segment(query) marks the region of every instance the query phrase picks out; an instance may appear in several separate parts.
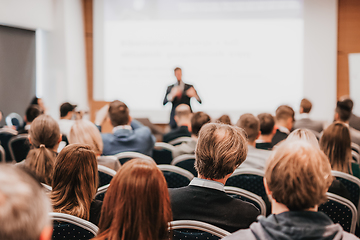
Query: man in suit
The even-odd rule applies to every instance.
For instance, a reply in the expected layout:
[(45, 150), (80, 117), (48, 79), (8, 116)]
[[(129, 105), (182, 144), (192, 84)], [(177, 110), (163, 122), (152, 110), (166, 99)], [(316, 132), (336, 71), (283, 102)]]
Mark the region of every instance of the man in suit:
[(310, 119), (309, 114), (312, 108), (312, 103), (307, 99), (305, 98), (301, 100), (300, 107), (300, 111), (299, 109), (300, 115), (300, 119), (295, 121), (294, 124), (293, 128), (295, 129), (302, 128), (307, 129), (320, 133), (323, 131), (323, 125), (321, 122), (312, 120)]
[(224, 188), (225, 183), (238, 166), (245, 160), (247, 152), (247, 143), (244, 131), (238, 127), (217, 123), (208, 123), (201, 128), (195, 152), (196, 154), (195, 167), (198, 173), (198, 177), (193, 179), (188, 186), (180, 188), (169, 189), (170, 198), (171, 202), (174, 220), (195, 220), (205, 222), (214, 225), (230, 232), (240, 229), (248, 228), (251, 223), (255, 221), (259, 213), (258, 209), (251, 204), (245, 202), (239, 199), (232, 198), (225, 193)]
[[(152, 152), (155, 142), (155, 138), (152, 134), (149, 128), (143, 125), (139, 122), (131, 118), (129, 114), (129, 110), (126, 104), (120, 101), (116, 100), (109, 104), (108, 109), (108, 115), (110, 120), (113, 127), (112, 133), (102, 134), (103, 145), (104, 145), (103, 151), (103, 155), (114, 155), (118, 153), (127, 151), (138, 152), (146, 155), (151, 156)], [(103, 121), (96, 120), (97, 125), (101, 125)]]
[(272, 144), (272, 139), (276, 132), (275, 126), (275, 122), (274, 118), (271, 114), (267, 113), (262, 113), (258, 115), (258, 118), (260, 122), (260, 132), (261, 132), (260, 136), (256, 141), (256, 148), (259, 149), (268, 150), (272, 150), (273, 145)]
[(264, 170), (266, 161), (272, 152), (270, 151), (256, 148), (256, 139), (258, 139), (261, 133), (260, 130), (260, 124), (259, 119), (252, 114), (243, 114), (239, 119), (236, 125), (241, 128), (246, 132), (248, 139), (248, 152), (245, 161), (241, 164), (239, 168), (253, 168), (261, 170)]
[(193, 86), (185, 83), (182, 80), (182, 72), (181, 68), (176, 68), (174, 69), (174, 73), (177, 80), (178, 81), (174, 84), (168, 86), (165, 97), (163, 102), (163, 106), (164, 105), (169, 102), (172, 102), (172, 107), (170, 117), (170, 124), (169, 122), (171, 129), (173, 129), (177, 127), (176, 123), (174, 119), (175, 111), (176, 107), (181, 104), (185, 104), (191, 107), (190, 104), (190, 98), (195, 97), (198, 102), (201, 103), (201, 100), (197, 93), (197, 92)]
[(191, 121), (192, 113), (189, 105), (185, 104), (181, 104), (176, 107), (175, 112), (175, 116), (174, 118), (177, 124), (177, 128), (173, 129), (172, 129), (167, 133), (163, 135), (163, 142), (169, 142), (177, 138), (182, 137), (190, 137), (191, 135), (190, 130), (191, 132)]
[(294, 116), (295, 114), (293, 109), (289, 106), (285, 105), (282, 105), (277, 108), (276, 113), (275, 119), (276, 121), (276, 132), (272, 139), (272, 145), (274, 146), (278, 143), (286, 139), (292, 129), (294, 120)]

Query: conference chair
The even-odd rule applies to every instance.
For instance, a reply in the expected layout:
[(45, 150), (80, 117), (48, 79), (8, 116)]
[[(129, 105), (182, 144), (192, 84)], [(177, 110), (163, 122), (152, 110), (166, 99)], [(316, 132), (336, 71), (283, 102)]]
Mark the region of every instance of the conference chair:
[(106, 166), (107, 167), (115, 171), (118, 171), (120, 169), (121, 165), (117, 157), (115, 156), (107, 155), (109, 156), (98, 156), (97, 159), (98, 165)]
[(17, 131), (18, 129), (19, 131), (19, 128), (24, 126), (24, 122), (22, 117), (17, 113), (13, 113), (15, 112), (11, 113), (5, 118), (6, 125), (9, 126), (15, 126)]
[(13, 130), (14, 129), (5, 128), (1, 128), (0, 131), (0, 143), (4, 149), (5, 153), (5, 157), (6, 161), (11, 161), (12, 158), (11, 157), (10, 151), (8, 147), (8, 144), (11, 138), (17, 135), (17, 131)]
[(246, 190), (240, 188), (234, 187), (225, 186), (225, 191), (229, 196), (243, 200), (243, 201), (251, 203), (256, 206), (259, 210), (261, 215), (266, 216), (266, 205), (263, 199), (259, 196), (253, 193)]
[(10, 152), (11, 158), (13, 161), (20, 162), (26, 158), (28, 153), (29, 153), (31, 147), (28, 138), (28, 134), (21, 134), (16, 136), (15, 136), (10, 139), (8, 144), (8, 148)]
[(173, 240), (185, 240), (183, 239), (192, 240), (217, 240), (225, 237), (231, 234), (230, 233), (220, 228), (210, 224), (204, 222), (191, 220), (179, 220), (170, 222), (169, 232), (171, 227), (173, 235)]
[(332, 193), (326, 193), (328, 198), (327, 202), (319, 206), (318, 211), (324, 212), (335, 223), (339, 223), (345, 231), (355, 234), (356, 225), (358, 217), (358, 214), (356, 208), (352, 202), (342, 197)]
[(50, 217), (53, 222), (53, 229), (52, 240), (65, 240), (63, 239), (72, 240), (87, 240), (91, 239), (96, 236), (98, 231), (98, 227), (94, 224), (90, 222), (80, 218), (68, 214), (51, 212), (49, 213)]
[(52, 191), (52, 187), (46, 184), (42, 183), (41, 184), (46, 193), (48, 193)]
[(96, 193), (95, 195), (95, 199), (97, 200), (101, 200), (102, 202), (108, 189), (110, 185), (111, 184), (107, 184), (107, 185), (102, 186), (98, 188)]
[(251, 168), (244, 168), (242, 169), (236, 169), (232, 175), (229, 178), (226, 183), (226, 186), (231, 186), (240, 188), (251, 192), (259, 196), (263, 199), (266, 204), (266, 215), (269, 215), (271, 212), (271, 204), (267, 196), (263, 182), (264, 172), (260, 170)]
[(359, 154), (360, 154), (360, 146), (357, 144), (352, 142), (351, 145), (351, 149)]
[(178, 167), (170, 165), (158, 165), (158, 168), (162, 171), (167, 182), (168, 188), (177, 188), (187, 186), (194, 177), (194, 175), (188, 171)]
[(111, 181), (114, 176), (115, 176), (116, 173), (117, 172), (107, 167), (100, 165), (98, 165), (98, 171), (99, 183), (98, 187), (101, 187), (105, 185), (110, 184)]
[(5, 163), (6, 161), (5, 152), (4, 148), (0, 145), (0, 162)]
[(172, 153), (174, 149), (174, 146), (170, 144), (162, 142), (156, 142), (154, 147), (152, 156), (156, 163), (159, 164), (170, 164), (173, 159), (172, 157)]
[(351, 152), (352, 156), (352, 160), (357, 163), (359, 164), (360, 162), (360, 157), (359, 153), (355, 152), (357, 151), (352, 150)]
[(122, 152), (115, 155), (117, 157), (121, 164), (122, 165), (129, 160), (136, 158), (147, 159), (153, 161), (155, 161), (152, 158), (144, 154), (136, 152), (132, 152), (128, 151), (130, 152)]
[(184, 169), (190, 172), (195, 176), (197, 176), (197, 172), (194, 166), (195, 162), (195, 155), (193, 154), (185, 154), (177, 157), (172, 160), (171, 165), (173, 165)]
[(180, 137), (178, 138), (177, 138), (169, 142), (169, 144), (170, 144), (174, 146), (178, 145), (184, 142), (192, 141), (192, 138), (190, 137)]

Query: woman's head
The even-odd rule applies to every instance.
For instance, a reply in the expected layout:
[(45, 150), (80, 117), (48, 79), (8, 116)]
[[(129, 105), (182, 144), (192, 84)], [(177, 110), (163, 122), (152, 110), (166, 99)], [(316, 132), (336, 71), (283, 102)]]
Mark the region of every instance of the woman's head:
[(302, 140), (306, 141), (315, 147), (319, 149), (319, 143), (315, 135), (311, 130), (305, 129), (297, 129), (290, 133), (289, 135), (286, 139), (286, 141), (291, 141)]
[(350, 134), (348, 126), (343, 123), (339, 122), (334, 122), (324, 131), (322, 136), (320, 140), (320, 148), (328, 157), (333, 170), (335, 170), (347, 173), (351, 170), (350, 163), (351, 165), (351, 141)]
[(54, 211), (73, 215), (89, 221), (90, 207), (91, 203), (96, 193), (98, 180), (97, 163), (96, 156), (89, 146), (84, 144), (70, 144), (62, 150), (56, 159), (54, 169), (51, 198), (53, 203)]
[(88, 144), (91, 148), (96, 154), (102, 154), (103, 148), (103, 143), (100, 132), (99, 131), (97, 127), (91, 122), (87, 120), (76, 120), (70, 131), (69, 138), (69, 142), (70, 144), (75, 143), (79, 143)]
[(107, 239), (111, 240), (124, 239), (147, 239), (151, 240), (160, 239), (168, 239), (168, 224), (172, 219), (171, 209), (166, 180), (163, 175), (154, 162), (148, 160), (138, 159), (133, 159), (124, 165), (112, 180), (109, 188), (105, 196), (100, 221), (100, 226), (99, 239)]

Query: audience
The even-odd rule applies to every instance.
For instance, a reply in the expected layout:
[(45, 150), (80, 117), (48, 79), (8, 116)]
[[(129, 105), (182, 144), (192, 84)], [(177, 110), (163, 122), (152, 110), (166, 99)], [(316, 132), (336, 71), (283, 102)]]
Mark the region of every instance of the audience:
[(192, 112), (189, 105), (185, 104), (179, 104), (175, 109), (175, 114), (174, 119), (177, 125), (177, 127), (173, 129), (172, 129), (167, 133), (163, 135), (163, 142), (167, 143), (177, 138), (182, 137), (190, 137), (191, 135), (191, 122)]
[(22, 128), (18, 130), (19, 135), (20, 134), (24, 134), (29, 132), (31, 125), (31, 124), (35, 118), (42, 114), (42, 112), (39, 106), (37, 105), (30, 105), (26, 110), (25, 117), (24, 115), (25, 126)]
[(60, 129), (61, 133), (66, 136), (68, 137), (70, 133), (70, 130), (72, 126), (75, 122), (75, 120), (73, 120), (73, 116), (75, 113), (74, 111), (77, 106), (78, 105), (73, 105), (68, 102), (64, 102), (60, 107), (60, 119), (58, 122)]
[(233, 198), (227, 195), (224, 190), (225, 183), (230, 176), (241, 163), (245, 160), (247, 152), (247, 141), (244, 133), (240, 128), (224, 124), (216, 123), (208, 123), (201, 128), (195, 152), (196, 154), (195, 167), (198, 173), (198, 177), (193, 179), (187, 187), (169, 189), (170, 196), (174, 220), (195, 220), (205, 222), (214, 225), (230, 232), (240, 229), (248, 228), (251, 223), (254, 222), (259, 214), (259, 210), (252, 205), (241, 200)]
[(35, 96), (32, 100), (31, 99), (30, 105), (38, 105), (41, 110), (42, 113), (46, 114), (46, 108), (42, 99), (43, 98), (39, 98)]
[(253, 240), (288, 239), (357, 239), (356, 237), (344, 231), (339, 224), (334, 224), (328, 216), (321, 212), (318, 212), (318, 206), (327, 200), (326, 193), (332, 181), (331, 167), (327, 158), (319, 149), (304, 141), (286, 141), (275, 149), (267, 164), (265, 172), (264, 183), (267, 194), (271, 196), (272, 208), (272, 215), (266, 217), (260, 217), (257, 223), (253, 223), (249, 229), (237, 231), (223, 240), (242, 239)]
[(203, 112), (197, 112), (192, 115), (191, 122), (191, 126), (192, 132), (191, 137), (191, 141), (185, 142), (179, 145), (175, 146), (174, 145), (174, 150), (172, 152), (173, 159), (174, 158), (184, 154), (194, 154), (199, 132), (202, 126), (211, 121), (211, 120), (210, 116)]
[(105, 196), (100, 220), (98, 236), (94, 239), (108, 239), (155, 240), (165, 240), (169, 239), (168, 223), (172, 220), (172, 216), (167, 184), (163, 175), (154, 162), (148, 160), (134, 159), (126, 162), (120, 170), (112, 180), (109, 188)]
[(323, 125), (321, 122), (310, 119), (310, 118), (309, 114), (312, 108), (312, 103), (307, 99), (305, 98), (301, 100), (300, 107), (300, 111), (299, 109), (300, 114), (299, 118), (301, 119), (295, 121), (294, 124), (293, 128), (295, 129), (302, 128), (309, 129), (316, 132), (321, 133), (323, 130)]
[(97, 190), (98, 182), (97, 162), (95, 153), (91, 150), (90, 146), (82, 144), (72, 144), (65, 147), (56, 158), (54, 169), (52, 185), (52, 191), (50, 195), (55, 213), (56, 212), (70, 214), (91, 222), (97, 225), (99, 220), (102, 202), (98, 200), (94, 200), (94, 197)]
[(294, 110), (290, 107), (286, 105), (282, 105), (277, 108), (276, 113), (275, 119), (276, 125), (276, 132), (272, 140), (272, 145), (274, 146), (281, 141), (286, 139), (292, 129), (294, 120)]
[(216, 122), (220, 123), (229, 124), (227, 125), (232, 125), (231, 120), (229, 116), (230, 115), (225, 115), (227, 114), (223, 115), (218, 119), (217, 120)]
[(81, 119), (83, 120), (76, 120), (74, 124), (71, 128), (69, 135), (69, 143), (71, 144), (75, 143), (86, 144), (90, 146), (90, 147), (95, 153), (97, 157), (98, 164), (108, 167), (116, 171), (120, 168), (120, 164), (118, 160), (114, 159), (104, 156), (105, 157), (100, 157), (103, 151), (103, 144), (102, 140), (101, 135), (97, 127), (91, 122), (87, 120)]
[(240, 117), (236, 125), (244, 130), (247, 136), (248, 140), (248, 150), (247, 155), (245, 161), (241, 164), (239, 168), (253, 168), (261, 170), (264, 170), (266, 161), (270, 155), (271, 151), (260, 149), (258, 149), (254, 146), (256, 145), (255, 141), (260, 135), (260, 123), (258, 118), (251, 114), (244, 114), (240, 116)]
[(51, 211), (51, 205), (40, 184), (35, 181), (32, 177), (22, 170), (9, 165), (3, 165), (0, 165), (0, 239), (7, 240), (50, 240), (52, 237), (52, 226), (49, 215)]
[[(349, 125), (353, 128), (359, 131), (360, 131), (360, 117), (355, 115), (355, 113), (354, 115), (352, 111), (349, 121)], [(346, 96), (342, 98), (348, 98), (351, 106), (351, 111), (353, 108), (353, 104), (354, 106), (353, 102), (350, 97)]]
[(270, 114), (266, 113), (262, 113), (257, 116), (260, 122), (260, 131), (261, 133), (259, 137), (256, 141), (256, 148), (266, 150), (272, 150), (273, 146), (272, 143), (272, 139), (275, 134), (276, 130), (274, 127), (275, 126), (275, 122), (274, 117)]

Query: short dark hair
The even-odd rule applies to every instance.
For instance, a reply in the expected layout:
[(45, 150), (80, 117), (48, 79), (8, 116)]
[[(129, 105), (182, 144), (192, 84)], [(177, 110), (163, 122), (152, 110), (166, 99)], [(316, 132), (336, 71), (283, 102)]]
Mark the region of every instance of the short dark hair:
[(335, 110), (337, 114), (338, 113), (340, 120), (345, 122), (349, 120), (351, 116), (353, 105), (353, 101), (349, 98), (344, 98), (346, 99), (342, 99), (338, 101), (337, 100), (337, 105)]
[(258, 118), (260, 122), (260, 130), (262, 135), (268, 135), (272, 133), (275, 125), (275, 121), (273, 116), (271, 114), (267, 113), (262, 113), (258, 115)]
[(241, 128), (244, 129), (250, 142), (252, 142), (256, 140), (256, 136), (257, 137), (260, 130), (260, 124), (259, 119), (252, 114), (249, 113), (241, 115), (236, 125)]
[(26, 114), (25, 112), (26, 117), (26, 121), (30, 123), (37, 117), (42, 114), (43, 114), (43, 113), (39, 106), (37, 105), (31, 104), (33, 105), (30, 105), (26, 110)]
[(308, 99), (304, 98), (301, 100), (300, 107), (304, 108), (303, 109), (304, 114), (305, 113), (309, 113), (310, 112), (312, 108), (312, 104)]
[(129, 122), (130, 117), (129, 114), (129, 110), (126, 104), (118, 100), (114, 100), (116, 101), (111, 102), (109, 106), (109, 110), (108, 111), (111, 123), (114, 127), (121, 125), (127, 125)]
[(191, 119), (191, 123), (192, 133), (193, 134), (197, 136), (202, 126), (211, 121), (211, 119), (209, 115), (203, 112), (198, 112), (194, 113)]
[(247, 153), (247, 142), (244, 131), (239, 127), (218, 123), (208, 123), (203, 126), (200, 131), (198, 140), (195, 151), (195, 167), (199, 175), (200, 175), (207, 179), (223, 179), (227, 175), (233, 173), (238, 166), (246, 159)]
[(77, 106), (78, 105), (73, 105), (68, 102), (64, 102), (66, 103), (61, 104), (60, 109), (60, 117), (65, 117), (68, 113), (73, 111)]
[(294, 121), (294, 117), (295, 113), (293, 109), (290, 106), (286, 105), (282, 105), (278, 107), (276, 111), (276, 120), (287, 120), (288, 118), (292, 118)]

